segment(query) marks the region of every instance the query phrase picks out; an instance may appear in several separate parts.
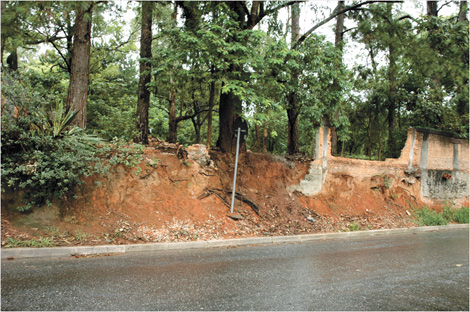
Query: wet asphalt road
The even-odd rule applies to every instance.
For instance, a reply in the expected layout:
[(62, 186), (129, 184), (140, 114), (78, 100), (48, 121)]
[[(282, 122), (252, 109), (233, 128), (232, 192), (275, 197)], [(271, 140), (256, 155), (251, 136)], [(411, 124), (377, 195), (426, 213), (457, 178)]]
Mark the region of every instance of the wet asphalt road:
[(82, 258), (9, 260), (2, 261), (1, 310), (248, 310), (469, 310), (469, 234), (467, 229), (387, 236), (323, 240), (309, 243), (177, 251), (149, 252), (107, 257)]

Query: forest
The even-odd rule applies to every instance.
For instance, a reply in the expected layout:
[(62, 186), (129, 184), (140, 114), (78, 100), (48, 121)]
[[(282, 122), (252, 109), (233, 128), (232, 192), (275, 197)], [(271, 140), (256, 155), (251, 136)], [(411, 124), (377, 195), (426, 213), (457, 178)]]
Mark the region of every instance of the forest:
[[(214, 1), (1, 1), (2, 127), (2, 187), (42, 190), (29, 193), (28, 203), (38, 204), (47, 200), (52, 193), (63, 198), (84, 174), (106, 170), (109, 163), (132, 162), (131, 155), (155, 138), (187, 146), (198, 142), (227, 153), (234, 152), (234, 119), (241, 117), (250, 125), (246, 148), (254, 152), (293, 155), (314, 155), (315, 129), (322, 124), (332, 128), (332, 153), (339, 156), (379, 160), (399, 156), (409, 128), (418, 126), (451, 132), (466, 139), (469, 132), (469, 30), (467, 1)], [(107, 158), (108, 163), (89, 168), (98, 159)]]

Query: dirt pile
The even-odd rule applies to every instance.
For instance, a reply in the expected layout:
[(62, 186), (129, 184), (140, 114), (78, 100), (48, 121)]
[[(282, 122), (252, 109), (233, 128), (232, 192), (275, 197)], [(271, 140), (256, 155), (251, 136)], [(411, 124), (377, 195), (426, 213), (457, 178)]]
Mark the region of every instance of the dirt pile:
[(274, 235), (284, 235), (365, 229), (374, 229), (413, 226), (409, 215), (410, 205), (419, 205), (415, 195), (393, 183), (395, 177), (376, 177), (362, 181), (350, 176), (329, 174), (321, 193), (310, 198), (296, 192), (289, 192), (290, 187), (298, 184), (308, 172), (309, 160), (302, 158), (289, 158), (248, 152), (240, 154), (237, 184), (237, 198), (234, 210), (243, 216), (238, 222), (229, 218), (234, 162), (234, 157), (215, 151), (208, 153), (197, 148), (188, 154), (180, 146), (157, 142), (145, 150), (144, 159), (138, 167), (131, 169), (118, 165), (107, 177), (97, 176), (87, 178), (77, 199), (64, 202), (56, 202), (50, 207), (43, 207), (26, 216), (14, 211), (14, 194), (2, 194), (2, 247), (14, 240), (36, 240), (47, 238), (55, 245), (61, 245), (183, 241)]

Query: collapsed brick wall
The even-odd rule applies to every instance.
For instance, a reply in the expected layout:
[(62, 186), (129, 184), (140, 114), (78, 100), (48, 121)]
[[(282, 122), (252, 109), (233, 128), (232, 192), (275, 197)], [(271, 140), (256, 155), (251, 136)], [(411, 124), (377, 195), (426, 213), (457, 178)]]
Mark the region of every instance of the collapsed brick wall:
[(311, 168), (321, 168), (322, 175), (312, 179), (312, 175), (307, 175), (304, 181), (299, 184), (297, 190), (307, 195), (314, 195), (322, 191), (318, 184), (324, 184), (330, 174), (345, 174), (359, 180), (370, 179), (375, 176), (386, 174), (394, 176), (398, 181), (405, 181), (411, 183), (420, 183), (420, 191), (418, 195), (423, 202), (432, 203), (436, 201), (440, 202), (450, 200), (457, 204), (467, 202), (469, 198), (469, 143), (467, 139), (458, 138), (454, 134), (445, 132), (420, 128), (409, 128), (407, 139), (399, 158), (379, 161), (362, 160), (331, 156), (331, 130), (326, 126), (317, 128), (316, 141), (315, 160), (311, 163)]

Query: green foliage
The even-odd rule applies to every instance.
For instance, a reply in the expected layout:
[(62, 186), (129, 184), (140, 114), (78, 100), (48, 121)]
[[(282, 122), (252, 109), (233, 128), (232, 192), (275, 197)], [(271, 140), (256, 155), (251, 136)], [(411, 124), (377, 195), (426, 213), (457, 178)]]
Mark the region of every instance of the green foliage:
[(59, 104), (52, 111), (48, 111), (52, 103), (57, 103), (57, 99), (32, 87), (26, 76), (20, 81), (16, 77), (2, 76), (3, 92), (5, 100), (4, 108), (2, 112), (2, 134), (1, 138), (2, 164), (2, 189), (10, 188), (22, 192), (22, 201), (24, 205), (17, 208), (21, 211), (30, 211), (32, 207), (49, 203), (54, 199), (67, 199), (73, 197), (84, 176), (88, 176), (94, 173), (106, 173), (110, 166), (122, 164), (133, 168), (142, 158), (143, 146), (135, 144), (129, 146), (120, 141), (116, 140), (111, 144), (96, 145), (103, 142), (97, 137), (89, 134), (78, 128), (70, 128), (70, 124), (73, 120), (73, 115)]
[[(250, 126), (247, 149), (261, 151), (263, 130), (267, 128), (266, 151), (280, 154), (285, 153), (287, 142), (287, 95), (294, 94), (298, 104), (299, 149), (302, 153), (313, 155), (315, 129), (325, 116), (335, 129), (344, 155), (377, 160), (398, 156), (409, 127), (418, 126), (451, 131), (467, 137), (469, 131), (468, 114), (468, 23), (459, 22), (454, 11), (450, 16), (409, 18), (400, 4), (376, 3), (347, 13), (349, 19), (357, 23), (345, 33), (344, 54), (350, 44), (360, 43), (366, 59), (345, 69), (342, 52), (323, 37), (312, 34), (294, 50), (290, 49), (288, 21), (280, 19), (278, 8), (287, 3), (271, 1), (263, 3), (264, 16), (260, 28), (246, 29), (246, 19), (240, 19), (236, 8), (244, 9), (238, 2), (155, 2), (154, 9), (153, 57), (147, 61), (152, 64), (151, 99), (149, 114), (150, 136), (166, 138), (169, 132), (169, 99), (171, 91), (175, 91), (176, 117), (181, 119), (178, 123), (178, 142), (186, 145), (206, 141), (210, 85), (215, 82), (215, 103), (212, 130), (213, 146), (217, 140), (219, 99), (221, 94), (231, 93), (236, 100), (236, 113), (249, 120)], [(80, 156), (87, 148), (76, 148), (70, 141), (84, 142), (85, 133), (73, 134), (67, 126), (74, 115), (59, 106), (66, 100), (69, 77), (75, 15), (79, 2), (7, 1), (2, 4), (2, 47), (6, 53), (18, 52), (23, 78), (27, 77), (28, 83), (47, 92), (45, 99), (30, 107), (18, 126), (29, 131), (16, 131), (16, 148), (29, 150), (56, 150), (53, 159), (64, 158), (61, 168), (73, 165), (59, 150), (76, 149)], [(124, 21), (125, 12), (141, 7), (136, 3), (98, 2), (93, 11), (93, 43), (90, 62), (90, 80), (87, 113), (87, 129), (108, 141), (118, 138), (127, 143), (135, 137), (138, 76), (138, 61), (137, 42), (139, 38), (140, 14), (131, 21)], [(135, 166), (134, 160), (118, 160), (107, 155), (88, 151), (90, 157), (103, 156), (106, 162), (95, 164), (99, 171), (105, 171), (113, 162)], [(23, 164), (26, 172), (46, 161), (37, 152), (33, 158), (26, 155), (18, 164)], [(113, 155), (129, 156), (122, 143), (120, 148), (104, 147)], [(323, 12), (318, 8), (311, 14), (314, 21), (321, 22)], [(175, 4), (182, 13), (183, 24), (174, 19)], [(45, 52), (37, 53), (39, 43), (48, 48)], [(301, 10), (312, 10), (311, 6), (301, 5)], [(41, 134), (33, 135), (33, 124)], [(14, 180), (19, 172), (7, 174)]]
[(58, 110), (45, 112), (50, 103), (54, 103), (55, 99), (43, 94), (29, 86), (26, 79), (13, 83), (15, 77), (2, 76), (3, 91), (5, 102), (2, 118), (2, 186), (24, 191), (23, 200), (25, 204), (20, 210), (30, 210), (31, 205), (41, 205), (55, 198), (65, 198), (70, 197), (75, 189), (81, 182), (80, 177), (91, 174), (90, 163), (97, 160), (95, 153), (95, 147), (91, 144), (97, 141), (97, 137), (91, 137), (73, 128), (69, 130), (65, 127), (72, 121), (73, 116)]
[(458, 223), (469, 223), (469, 208), (467, 207), (463, 207), (453, 212), (453, 221), (457, 222)]
[(458, 209), (452, 209), (451, 207), (445, 206), (443, 212), (443, 217), (447, 220), (451, 222), (462, 223), (469, 223), (469, 208), (467, 207), (462, 207)]
[(19, 240), (12, 238), (7, 238), (5, 242), (5, 248), (24, 247), (54, 247), (53, 238), (49, 237), (41, 237), (37, 240), (38, 239), (24, 240)]
[[(128, 141), (136, 137), (136, 133), (135, 120), (137, 96), (135, 90), (137, 90), (137, 72), (136, 74), (137, 63), (131, 60), (123, 63), (120, 66), (116, 63), (120, 60), (114, 58), (119, 56), (124, 57), (123, 53), (118, 53), (112, 57), (107, 54), (102, 54), (101, 51), (96, 51), (92, 60), (97, 63), (93, 68), (93, 72), (91, 73), (90, 94), (88, 101), (87, 124), (88, 129), (93, 130), (106, 140), (110, 140), (116, 137)], [(97, 57), (104, 57), (100, 61)]]
[(414, 213), (415, 219), (417, 224), (423, 226), (442, 225), (446, 225), (450, 222), (461, 223), (469, 223), (469, 207), (463, 207), (456, 209), (450, 207), (446, 204), (442, 212), (437, 212), (426, 207), (420, 209), (416, 209)]
[(76, 229), (74, 235), (74, 239), (80, 242), (81, 242), (85, 241), (88, 235), (82, 231), (78, 229)]
[(145, 145), (133, 143), (129, 144), (125, 141), (114, 137), (110, 144), (101, 145), (99, 150), (97, 150), (97, 155), (101, 161), (101, 165), (105, 170), (100, 173), (105, 173), (110, 167), (118, 165), (123, 165), (130, 168), (134, 168), (142, 161), (143, 157), (142, 155), (145, 148)]
[(446, 225), (448, 224), (448, 220), (442, 215), (442, 213), (437, 212), (426, 207), (419, 209), (414, 212), (417, 224), (421, 226), (429, 226)]
[[(345, 143), (345, 154), (362, 154), (382, 160), (386, 157), (397, 157), (405, 141), (408, 128), (417, 126), (457, 132), (465, 137), (468, 133), (468, 23), (459, 23), (455, 15), (451, 17), (435, 17), (423, 16), (414, 20), (400, 10), (400, 6), (383, 3), (372, 4), (368, 10), (356, 11), (348, 14), (357, 22), (358, 27), (351, 32), (353, 40), (364, 43), (368, 63), (354, 66), (352, 79), (354, 92), (350, 96), (347, 111), (351, 124), (352, 139)], [(386, 56), (385, 62), (378, 60)], [(391, 117), (395, 122), (391, 123)]]
[(350, 223), (348, 227), (349, 231), (356, 231), (360, 230), (360, 226), (355, 222), (351, 222), (353, 223)]

